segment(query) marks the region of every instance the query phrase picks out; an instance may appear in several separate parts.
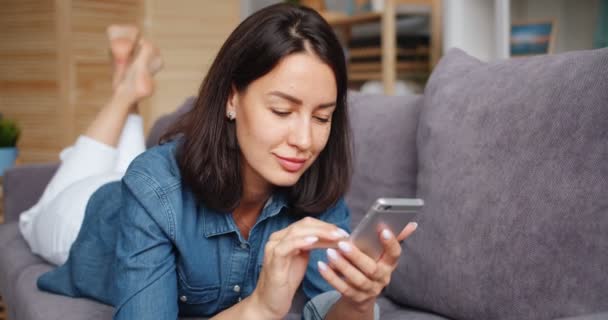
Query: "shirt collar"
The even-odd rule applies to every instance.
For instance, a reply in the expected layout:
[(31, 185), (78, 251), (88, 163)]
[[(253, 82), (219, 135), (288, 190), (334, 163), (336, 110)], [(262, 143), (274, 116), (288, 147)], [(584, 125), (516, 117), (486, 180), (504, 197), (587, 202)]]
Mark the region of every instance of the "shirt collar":
[[(208, 238), (232, 232), (236, 232), (237, 228), (232, 219), (231, 214), (217, 211), (206, 207), (207, 206), (201, 205), (201, 211), (203, 223), (203, 230), (204, 236)], [(263, 209), (254, 226), (255, 226), (265, 220), (275, 216), (282, 212), (283, 208), (288, 207), (286, 197), (283, 192), (276, 192), (268, 199)]]

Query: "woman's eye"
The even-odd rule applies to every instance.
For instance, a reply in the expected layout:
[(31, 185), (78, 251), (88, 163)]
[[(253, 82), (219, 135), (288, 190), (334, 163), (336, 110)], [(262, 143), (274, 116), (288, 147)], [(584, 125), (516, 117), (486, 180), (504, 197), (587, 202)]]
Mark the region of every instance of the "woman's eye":
[(289, 115), (292, 112), (286, 111), (281, 111), (272, 109), (272, 112), (277, 115), (281, 117), (285, 117)]
[(328, 123), (330, 120), (330, 118), (321, 117), (317, 116), (314, 117), (314, 118), (321, 123)]

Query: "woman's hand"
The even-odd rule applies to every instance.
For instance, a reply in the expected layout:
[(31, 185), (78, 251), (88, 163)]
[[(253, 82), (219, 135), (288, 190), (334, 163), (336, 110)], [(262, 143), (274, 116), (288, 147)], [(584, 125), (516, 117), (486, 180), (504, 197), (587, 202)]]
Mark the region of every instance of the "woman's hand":
[(283, 318), (289, 310), (296, 291), (304, 277), (308, 263), (310, 250), (316, 248), (335, 247), (337, 242), (348, 237), (348, 233), (334, 225), (312, 218), (308, 217), (300, 220), (279, 231), (272, 234), (265, 246), (264, 263), (256, 288), (250, 297), (253, 303), (266, 319), (276, 319)]
[(342, 310), (352, 310), (359, 313), (366, 314), (372, 313), (376, 298), (390, 281), (392, 273), (396, 267), (401, 253), (400, 241), (404, 240), (412, 234), (417, 227), (417, 223), (409, 223), (396, 238), (388, 229), (384, 229), (379, 235), (384, 247), (384, 253), (376, 262), (361, 251), (350, 242), (341, 240), (338, 244), (339, 250), (327, 249), (327, 253), (329, 260), (329, 266), (320, 261), (318, 264), (321, 275), (338, 291), (342, 294), (342, 301), (348, 304), (348, 308), (338, 308)]

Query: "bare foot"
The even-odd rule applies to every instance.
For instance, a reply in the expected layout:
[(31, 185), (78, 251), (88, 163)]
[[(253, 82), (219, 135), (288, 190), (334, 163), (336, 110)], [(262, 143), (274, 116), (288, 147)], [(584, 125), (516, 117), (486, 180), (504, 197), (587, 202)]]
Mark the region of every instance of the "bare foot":
[(115, 24), (109, 26), (106, 31), (110, 44), (110, 49), (113, 59), (114, 71), (112, 83), (113, 89), (116, 89), (117, 85), (122, 79), (130, 61), (131, 55), (139, 33), (139, 31), (137, 27), (133, 25), (121, 25)]
[(160, 70), (163, 64), (158, 48), (151, 44), (149, 41), (143, 39), (139, 41), (136, 56), (125, 72), (124, 78), (120, 80), (116, 88), (131, 98), (135, 102), (152, 94), (154, 90), (154, 84), (152, 76)]

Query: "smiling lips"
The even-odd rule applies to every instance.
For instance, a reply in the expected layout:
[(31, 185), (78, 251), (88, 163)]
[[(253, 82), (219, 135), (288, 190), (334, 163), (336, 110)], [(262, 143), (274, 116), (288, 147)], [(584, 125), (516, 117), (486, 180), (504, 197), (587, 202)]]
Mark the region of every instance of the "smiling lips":
[(289, 172), (296, 172), (300, 170), (304, 167), (306, 160), (307, 159), (293, 158), (281, 157), (275, 154), (275, 156), (278, 160), (279, 164), (283, 167), (283, 169)]

